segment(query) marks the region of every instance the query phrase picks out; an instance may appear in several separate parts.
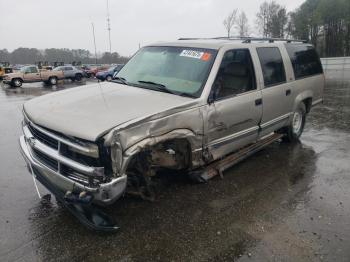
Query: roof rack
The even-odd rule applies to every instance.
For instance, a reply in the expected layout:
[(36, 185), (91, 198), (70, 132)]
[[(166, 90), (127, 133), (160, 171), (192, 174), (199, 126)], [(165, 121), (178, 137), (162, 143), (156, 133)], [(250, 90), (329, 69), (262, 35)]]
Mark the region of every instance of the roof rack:
[(269, 43), (273, 43), (276, 41), (281, 41), (289, 43), (296, 42), (302, 43), (306, 43), (309, 41), (305, 40), (293, 39), (275, 38), (266, 38), (248, 37), (243, 37), (237, 36), (239, 37), (223, 37), (205, 38), (180, 38), (177, 40), (237, 40), (235, 41), (240, 40), (243, 42), (241, 43), (250, 43), (253, 41), (268, 41)]

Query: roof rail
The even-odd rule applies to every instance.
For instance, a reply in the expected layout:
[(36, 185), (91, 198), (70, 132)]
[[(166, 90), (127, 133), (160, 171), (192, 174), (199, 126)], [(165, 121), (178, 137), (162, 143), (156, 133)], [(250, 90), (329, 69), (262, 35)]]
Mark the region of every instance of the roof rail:
[(251, 43), (253, 41), (269, 41), (267, 42), (272, 43), (276, 41), (281, 41), (289, 43), (296, 42), (302, 43), (306, 43), (309, 41), (305, 40), (295, 39), (275, 38), (266, 38), (248, 37), (243, 37), (240, 39), (244, 40), (243, 43)]
[(253, 41), (268, 41), (269, 43), (273, 43), (276, 41), (281, 41), (289, 43), (296, 42), (302, 43), (306, 43), (309, 41), (305, 40), (293, 39), (275, 38), (267, 38), (249, 37), (243, 37), (237, 36), (239, 37), (223, 37), (205, 38), (180, 38), (177, 40), (242, 40), (242, 43), (250, 43)]

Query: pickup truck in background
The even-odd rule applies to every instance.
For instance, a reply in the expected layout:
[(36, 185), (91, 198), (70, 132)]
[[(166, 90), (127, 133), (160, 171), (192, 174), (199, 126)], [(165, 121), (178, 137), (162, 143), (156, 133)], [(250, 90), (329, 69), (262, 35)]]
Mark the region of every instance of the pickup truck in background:
[(25, 66), (21, 68), (18, 72), (7, 74), (5, 74), (3, 78), (3, 83), (8, 84), (13, 87), (21, 87), (23, 83), (42, 82), (49, 85), (56, 85), (58, 80), (63, 79), (64, 77), (63, 72), (59, 71), (39, 70), (37, 66), (32, 65), (28, 66)]

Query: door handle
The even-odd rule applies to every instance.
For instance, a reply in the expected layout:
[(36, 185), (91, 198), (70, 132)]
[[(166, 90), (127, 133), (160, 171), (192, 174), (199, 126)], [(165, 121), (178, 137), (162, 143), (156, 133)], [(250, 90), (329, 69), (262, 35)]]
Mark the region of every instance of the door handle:
[(260, 98), (255, 100), (255, 105), (257, 106), (262, 105), (262, 99)]
[(286, 91), (286, 96), (289, 96), (291, 94), (291, 90), (289, 89), (287, 90)]

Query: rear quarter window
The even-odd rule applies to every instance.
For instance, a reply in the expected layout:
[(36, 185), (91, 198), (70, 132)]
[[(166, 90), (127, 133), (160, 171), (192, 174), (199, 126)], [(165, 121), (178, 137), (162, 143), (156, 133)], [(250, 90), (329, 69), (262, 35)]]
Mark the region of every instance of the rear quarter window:
[(323, 73), (322, 66), (318, 54), (312, 46), (305, 45), (287, 44), (285, 46), (291, 61), (293, 67), (295, 79), (298, 79)]
[(268, 87), (284, 83), (286, 82), (286, 76), (282, 57), (280, 51), (278, 47), (260, 47), (262, 48), (257, 48), (257, 51), (261, 65), (262, 70), (264, 79), (264, 87)]

